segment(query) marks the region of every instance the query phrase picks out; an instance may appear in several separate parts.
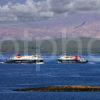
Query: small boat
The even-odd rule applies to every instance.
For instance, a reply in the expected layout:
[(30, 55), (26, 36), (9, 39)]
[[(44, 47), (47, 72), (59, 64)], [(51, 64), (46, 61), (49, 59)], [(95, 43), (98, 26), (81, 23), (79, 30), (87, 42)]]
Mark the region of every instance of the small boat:
[(59, 63), (87, 63), (89, 61), (84, 58), (79, 56), (70, 56), (64, 55), (58, 58), (58, 60)]
[(43, 64), (44, 63), (43, 58), (39, 55), (25, 55), (21, 56), (20, 54), (15, 55), (17, 56), (13, 56), (6, 60), (4, 63), (19, 63), (23, 64), (27, 63), (32, 64)]

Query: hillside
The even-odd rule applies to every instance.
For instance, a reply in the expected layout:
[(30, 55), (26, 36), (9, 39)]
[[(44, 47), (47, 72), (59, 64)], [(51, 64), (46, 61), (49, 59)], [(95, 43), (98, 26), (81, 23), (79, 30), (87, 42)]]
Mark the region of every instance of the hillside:
[[(13, 41), (9, 41), (1, 42), (1, 47), (0, 51), (3, 53), (14, 53), (18, 52), (23, 53), (27, 53), (27, 50), (29, 54), (32, 54), (40, 51), (40, 53), (45, 54), (62, 54), (66, 51), (69, 54), (100, 54), (100, 39), (90, 38), (65, 38), (61, 39), (63, 38), (57, 38), (55, 39), (51, 40), (53, 39), (38, 41), (40, 40), (36, 41), (35, 40), (33, 41), (16, 41), (17, 46), (15, 50), (15, 46), (16, 46)], [(78, 42), (76, 41), (77, 39), (78, 41)], [(25, 42), (25, 46), (24, 44)], [(53, 43), (55, 44), (52, 44)]]
[(100, 14), (98, 13), (73, 13), (75, 14), (70, 14), (67, 16), (63, 16), (63, 18), (58, 17), (53, 19), (51, 19), (44, 21), (27, 22), (23, 22), (3, 23), (0, 24), (0, 40), (33, 40), (37, 38), (44, 39), (48, 37), (49, 38), (59, 38), (64, 37), (62, 38), (69, 37), (81, 37), (96, 38), (100, 38)]

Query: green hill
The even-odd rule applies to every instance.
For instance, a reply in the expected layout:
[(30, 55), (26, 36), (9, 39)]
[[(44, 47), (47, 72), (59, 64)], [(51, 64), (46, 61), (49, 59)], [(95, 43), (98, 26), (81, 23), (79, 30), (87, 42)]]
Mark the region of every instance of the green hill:
[(100, 39), (90, 38), (67, 38), (67, 39), (65, 38), (61, 39), (63, 38), (59, 38), (55, 39), (43, 40), (39, 41), (41, 40), (35, 41), (37, 40), (31, 41), (19, 41), (21, 40), (16, 41), (12, 42), (14, 41), (3, 41), (5, 42), (1, 41), (0, 44), (0, 49), (1, 53), (17, 53), (15, 52), (27, 53), (28, 50), (28, 53), (32, 54), (33, 53), (39, 52), (47, 54), (52, 54), (50, 53), (57, 54), (63, 54), (66, 50), (68, 54), (74, 54), (72, 53), (76, 54), (74, 53), (81, 54), (88, 54), (90, 53), (95, 54), (99, 54), (100, 52)]

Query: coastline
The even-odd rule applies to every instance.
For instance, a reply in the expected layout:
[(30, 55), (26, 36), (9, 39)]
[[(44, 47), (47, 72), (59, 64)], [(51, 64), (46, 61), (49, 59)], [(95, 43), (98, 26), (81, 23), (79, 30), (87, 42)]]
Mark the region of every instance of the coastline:
[(81, 86), (51, 86), (47, 87), (35, 88), (24, 88), (16, 89), (13, 91), (22, 92), (100, 92), (100, 86), (83, 86), (79, 85)]
[[(100, 41), (99, 37), (98, 39), (96, 38), (92, 38), (81, 37), (77, 38), (54, 38), (47, 40), (37, 40), (35, 39), (31, 41), (18, 40), (10, 41), (12, 40), (4, 41), (0, 41), (1, 45), (2, 48), (0, 50), (1, 54), (13, 53), (17, 53), (15, 51), (19, 50), (17, 51), (23, 54), (24, 53), (26, 52), (24, 50), (26, 49), (25, 47), (27, 46), (27, 53), (30, 54), (37, 53), (38, 50), (40, 50), (40, 53), (43, 54), (53, 54), (51, 53), (57, 54), (61, 54), (65, 52), (65, 50), (66, 50), (68, 54), (84, 54), (82, 55), (86, 54), (86, 55), (91, 53), (92, 54), (100, 54), (100, 48), (99, 43), (100, 45)], [(53, 40), (56, 48), (52, 48), (54, 47), (52, 43)], [(16, 46), (15, 43), (18, 45), (18, 48)], [(92, 48), (89, 48), (89, 44), (90, 46)], [(16, 48), (17, 48), (17, 50), (15, 50)], [(38, 48), (37, 46), (38, 44)], [(80, 45), (80, 49), (79, 47)], [(89, 51), (90, 49), (90, 53)]]

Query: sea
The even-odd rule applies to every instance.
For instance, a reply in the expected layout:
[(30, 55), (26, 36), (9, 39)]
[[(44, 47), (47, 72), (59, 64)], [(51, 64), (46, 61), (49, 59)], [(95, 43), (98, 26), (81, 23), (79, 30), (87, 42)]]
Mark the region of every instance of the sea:
[[(31, 64), (0, 64), (0, 100), (100, 100), (100, 93), (98, 92), (20, 92), (14, 91), (12, 90), (23, 88), (35, 88), (39, 87), (56, 86), (67, 86), (76, 85), (95, 86), (100, 86), (100, 56), (98, 55), (84, 55), (85, 58), (89, 60), (89, 62), (88, 63), (80, 64), (62, 64), (57, 62), (57, 57), (58, 59), (59, 55), (52, 55), (54, 56), (47, 55), (43, 55), (44, 60), (44, 64), (39, 65)], [(1, 61), (7, 59), (7, 56), (3, 56), (2, 58), (1, 56)]]

